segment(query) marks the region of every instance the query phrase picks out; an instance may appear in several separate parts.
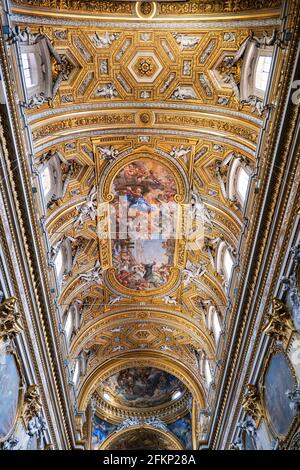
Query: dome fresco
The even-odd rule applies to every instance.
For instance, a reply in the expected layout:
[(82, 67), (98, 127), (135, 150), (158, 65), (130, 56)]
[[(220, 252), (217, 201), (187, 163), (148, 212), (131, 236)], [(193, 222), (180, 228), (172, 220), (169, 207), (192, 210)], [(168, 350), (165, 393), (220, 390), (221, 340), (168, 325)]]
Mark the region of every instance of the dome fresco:
[(178, 379), (172, 375), (155, 368), (129, 368), (121, 371), (113, 375), (101, 383), (100, 388), (102, 395), (110, 397), (112, 403), (128, 407), (145, 408), (159, 406), (166, 404), (172, 400), (172, 395), (177, 392), (181, 392), (177, 399), (179, 399), (186, 390), (185, 385)]

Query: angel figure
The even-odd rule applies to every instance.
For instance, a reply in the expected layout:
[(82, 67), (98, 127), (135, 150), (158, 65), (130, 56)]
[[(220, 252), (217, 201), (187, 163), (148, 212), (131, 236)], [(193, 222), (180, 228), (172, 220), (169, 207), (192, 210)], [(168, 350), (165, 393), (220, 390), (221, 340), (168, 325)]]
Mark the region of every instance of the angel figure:
[(207, 273), (207, 264), (203, 263), (199, 263), (199, 267), (195, 267), (190, 261), (188, 261), (185, 269), (182, 271), (184, 286), (188, 286), (189, 284), (193, 282), (197, 282), (203, 275)]
[(208, 210), (202, 198), (198, 192), (197, 190), (193, 190), (192, 194), (191, 203), (191, 213), (192, 219), (202, 218), (201, 219), (205, 224), (210, 225), (208, 226), (213, 227), (213, 218), (214, 214)]
[(241, 101), (241, 104), (250, 106), (253, 113), (256, 112), (260, 115), (258, 116), (262, 116), (264, 112), (267, 108), (264, 106), (263, 101), (259, 98), (255, 96), (248, 96), (250, 97), (246, 100)]
[(100, 36), (97, 31), (95, 34), (91, 39), (95, 46), (99, 48), (107, 48), (119, 37), (119, 33), (110, 33), (106, 32), (104, 35)]
[(192, 99), (196, 99), (197, 97), (195, 92), (193, 88), (192, 87), (182, 86), (178, 86), (174, 91), (171, 98), (178, 100)]
[(99, 260), (97, 260), (94, 267), (91, 271), (84, 273), (80, 274), (80, 278), (84, 280), (85, 282), (89, 283), (98, 284), (102, 284), (103, 279), (102, 276), (102, 269)]
[(118, 93), (114, 85), (110, 83), (108, 84), (106, 84), (96, 90), (95, 96), (105, 98), (111, 99), (118, 96)]
[(192, 48), (196, 46), (199, 43), (200, 39), (199, 37), (193, 36), (189, 36), (179, 33), (173, 33), (173, 37), (174, 37), (176, 41), (180, 46), (181, 51), (183, 51), (185, 49)]
[(85, 220), (89, 218), (94, 221), (96, 219), (97, 203), (97, 192), (95, 186), (91, 189), (91, 190), (87, 197), (85, 202), (79, 206), (76, 207), (78, 212), (78, 213), (74, 221), (74, 224), (75, 228), (80, 228), (82, 227)]
[(233, 91), (234, 96), (236, 97), (239, 102), (240, 100), (240, 88), (239, 84), (236, 79), (233, 73), (229, 72), (227, 72), (225, 76), (222, 79), (223, 82), (231, 87)]
[(100, 149), (102, 159), (109, 161), (112, 161), (116, 159), (119, 153), (118, 150), (117, 150), (111, 145), (112, 146), (102, 147), (98, 147), (99, 151)]
[(178, 147), (173, 147), (169, 155), (172, 157), (176, 159), (182, 157), (186, 156), (191, 150), (191, 147), (185, 148), (182, 146)]
[(120, 296), (116, 296), (118, 297), (113, 298), (112, 297), (108, 303), (108, 305), (113, 305), (120, 302), (122, 299), (122, 297)]
[(164, 300), (165, 304), (170, 305), (178, 305), (177, 301), (169, 296), (165, 296), (164, 298), (163, 296), (163, 302)]

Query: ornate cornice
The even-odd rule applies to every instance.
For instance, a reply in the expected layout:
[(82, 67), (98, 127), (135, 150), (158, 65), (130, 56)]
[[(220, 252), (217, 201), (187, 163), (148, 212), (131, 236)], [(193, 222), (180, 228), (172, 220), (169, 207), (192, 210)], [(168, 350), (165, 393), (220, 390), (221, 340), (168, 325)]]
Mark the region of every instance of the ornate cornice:
[[(42, 287), (40, 278), (37, 280), (34, 275), (32, 254), (34, 250), (30, 244), (29, 240), (35, 242), (42, 254), (39, 228), (36, 220), (31, 185), (28, 174), (27, 158), (28, 152), (25, 150), (23, 138), (20, 127), (19, 116), (16, 107), (15, 94), (15, 90), (12, 84), (10, 71), (8, 66), (6, 52), (2, 35), (0, 35), (0, 52), (2, 71), (6, 87), (8, 108), (12, 125), (12, 131), (15, 137), (18, 165), (15, 164), (16, 160), (15, 150), (11, 153), (8, 152), (6, 138), (3, 131), (3, 127), (1, 125), (1, 135), (4, 148), (4, 152), (11, 190), (13, 195), (16, 211), (18, 215), (18, 230), (22, 233), (24, 252), (22, 252), (22, 259), (18, 258), (21, 273), (24, 268), (24, 253), (30, 268), (27, 275), (31, 278), (32, 288), (37, 300), (36, 304), (33, 308), (32, 301), (32, 293), (29, 294), (26, 287), (27, 300), (30, 311), (31, 310), (32, 320), (36, 329), (36, 318), (31, 309), (37, 308), (41, 321), (40, 327), (44, 335), (44, 345), (39, 347), (42, 358), (44, 354), (43, 348), (46, 348), (48, 356), (49, 364), (53, 372), (53, 377), (50, 381), (54, 380), (56, 390), (58, 394), (62, 385), (58, 382), (54, 364), (59, 350), (55, 346), (55, 353), (51, 357), (51, 343), (48, 335), (53, 335), (53, 325), (48, 330), (47, 322), (43, 311), (40, 302), (44, 297), (45, 291)], [(31, 213), (31, 217), (26, 217), (25, 220), (30, 220), (30, 229), (24, 227), (24, 218), (22, 216), (22, 210), (26, 207), (26, 203), (22, 206), (24, 199), (28, 198)], [(14, 238), (15, 230), (14, 223), (10, 220), (9, 222), (13, 239), (17, 247), (19, 242)], [(19, 164), (22, 169), (22, 181), (25, 181), (25, 186), (16, 184), (19, 179)], [(43, 280), (45, 284), (48, 298), (51, 298), (50, 288), (47, 280), (45, 276)], [(63, 437), (70, 443), (70, 433), (66, 432)], [(62, 410), (62, 397), (58, 399), (59, 406)], [(32, 227), (36, 235), (32, 238), (30, 237)], [(28, 279), (24, 276), (24, 286), (27, 286)], [(62, 421), (66, 424), (64, 413), (62, 411)], [(54, 431), (51, 423), (53, 439), (56, 441)], [(56, 325), (57, 339), (59, 335), (57, 326)], [(43, 406), (47, 409), (46, 399)], [(7, 115), (5, 115), (6, 122), (9, 123)], [(40, 262), (43, 262), (43, 257), (40, 255)], [(46, 268), (44, 264), (43, 272), (46, 273)], [(10, 159), (14, 161), (13, 168)], [(47, 375), (47, 380), (49, 385), (49, 378)], [(42, 292), (40, 297), (38, 291)], [(56, 318), (53, 313), (52, 318)], [(7, 213), (11, 212), (7, 209)], [(50, 301), (47, 305), (51, 305)]]
[(96, 397), (96, 412), (102, 418), (114, 423), (119, 423), (130, 417), (143, 418), (155, 416), (161, 419), (166, 423), (173, 422), (187, 413), (187, 408), (190, 395), (188, 391), (186, 391), (182, 398), (173, 402), (162, 405), (160, 407), (139, 409), (115, 406), (102, 399), (99, 391), (96, 391), (93, 397)]
[[(255, 0), (250, 2), (246, 0), (233, 0), (231, 3), (226, 0), (208, 1), (203, 2), (195, 1), (169, 2), (160, 3), (160, 0), (157, 3), (157, 12), (158, 16), (162, 15), (166, 17), (170, 15), (174, 18), (174, 15), (191, 15), (191, 16), (220, 13), (226, 14), (242, 12), (257, 11), (267, 9), (275, 9), (281, 7), (281, 0), (266, 0), (263, 4), (260, 0)], [(79, 2), (75, 0), (66, 0), (62, 2), (59, 0), (52, 0), (49, 5), (49, 0), (36, 0), (33, 4), (31, 0), (12, 0), (16, 6), (22, 6), (30, 8), (38, 8), (51, 13), (51, 8), (61, 11), (68, 12), (76, 11), (82, 13), (91, 12), (99, 14), (114, 15), (128, 15), (130, 16), (134, 14), (134, 6), (131, 2), (121, 1), (111, 2), (104, 0), (97, 0), (90, 3), (83, 2)], [(152, 15), (152, 8), (148, 8), (140, 10), (145, 16)], [(149, 5), (149, 1), (144, 3)]]

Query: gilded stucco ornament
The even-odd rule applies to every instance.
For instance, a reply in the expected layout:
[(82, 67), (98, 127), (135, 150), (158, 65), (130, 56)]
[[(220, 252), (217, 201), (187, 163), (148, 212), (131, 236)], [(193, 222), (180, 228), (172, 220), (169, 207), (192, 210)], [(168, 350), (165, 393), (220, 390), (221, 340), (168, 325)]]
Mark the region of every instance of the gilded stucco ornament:
[(300, 333), (300, 246), (298, 245), (292, 249), (292, 255), (293, 263), (292, 270), (289, 277), (284, 277), (282, 280), (286, 294), (286, 300), (288, 308), (291, 312), (291, 316), (294, 324), (295, 329)]
[(254, 421), (256, 425), (257, 427), (263, 414), (262, 411), (262, 407), (259, 392), (257, 386), (252, 384), (248, 384), (248, 385), (245, 392), (244, 397), (242, 404), (242, 406), (245, 411)]
[[(234, 0), (230, 1), (226, 0), (211, 1), (200, 2), (191, 0), (186, 2), (157, 2), (158, 10), (158, 15), (165, 17), (176, 15), (187, 15), (194, 16), (207, 13), (236, 13), (241, 11), (266, 9), (275, 8), (279, 8), (281, 4), (280, 0), (266, 0), (263, 2), (259, 0), (250, 1), (246, 0)], [(107, 15), (133, 15), (134, 11), (134, 6), (133, 2), (120, 1), (112, 2), (104, 0), (96, 0), (92, 2), (85, 3), (84, 6), (76, 0), (51, 0), (51, 6), (55, 9), (66, 13), (72, 11), (95, 12)], [(49, 0), (14, 0), (15, 4), (21, 6), (45, 8), (49, 8)], [(139, 11), (145, 16), (151, 15), (153, 7), (152, 2), (143, 1), (139, 3)]]
[(17, 300), (15, 297), (11, 297), (4, 300), (0, 305), (0, 338), (4, 339), (4, 341), (9, 341), (14, 339), (16, 335), (18, 335), (22, 331), (22, 327), (20, 322), (21, 314), (18, 309), (17, 304)]
[(29, 386), (25, 395), (24, 407), (23, 408), (22, 415), (24, 422), (26, 428), (32, 419), (33, 418), (39, 414), (42, 408), (42, 404), (41, 399), (39, 388), (37, 384), (33, 384)]
[(260, 96), (256, 96), (254, 91), (249, 91), (248, 83), (244, 83), (247, 77), (247, 69), (249, 66), (250, 57), (254, 60), (256, 56), (256, 49), (264, 48), (274, 46), (277, 40), (277, 32), (274, 30), (270, 37), (267, 32), (264, 32), (262, 38), (255, 36), (254, 32), (244, 41), (237, 52), (233, 55), (228, 55), (223, 59), (222, 63), (218, 66), (218, 70), (222, 78), (223, 83), (229, 86), (232, 90), (235, 97), (242, 107), (247, 106), (251, 107), (251, 112), (256, 113), (261, 117), (268, 108), (269, 110), (269, 105), (264, 105), (264, 99)]
[(26, 101), (20, 104), (26, 108), (38, 108), (45, 103), (49, 103), (53, 101), (63, 81), (67, 81), (74, 67), (74, 66), (65, 54), (59, 54), (54, 47), (48, 36), (40, 32), (32, 33), (29, 26), (25, 27), (24, 31), (22, 31), (21, 27), (17, 25), (14, 29), (11, 29), (6, 42), (10, 45), (17, 43), (21, 45), (29, 46), (41, 44), (45, 44), (45, 48), (48, 52), (47, 62), (50, 62), (50, 57), (52, 57), (55, 62), (53, 69), (53, 77), (51, 80), (48, 76), (45, 81), (49, 83), (44, 88), (34, 95), (29, 97)]
[(264, 333), (277, 341), (283, 341), (289, 337), (294, 328), (290, 313), (285, 303), (275, 297), (272, 302), (272, 308), (271, 312), (267, 314), (266, 321), (263, 330)]
[[(219, 52), (224, 46), (223, 37), (224, 31), (205, 31), (206, 39), (202, 42), (202, 33), (199, 28), (186, 33), (179, 28), (174, 32), (169, 24), (169, 31), (143, 32), (144, 50), (157, 43), (158, 58), (163, 59), (166, 70), (162, 71), (157, 86), (133, 86), (127, 65), (138, 43), (140, 32), (125, 30), (119, 36), (110, 28), (104, 31), (102, 27), (96, 29), (86, 26), (79, 34), (70, 24), (62, 35), (58, 35), (57, 40), (65, 42), (73, 55), (84, 62), (88, 71), (63, 92), (72, 94), (75, 103), (67, 107), (59, 94), (52, 111), (41, 118), (29, 111), (36, 145), (39, 150), (51, 147), (52, 140), (57, 139), (60, 149), (70, 162), (74, 158), (86, 161), (81, 145), (91, 145), (91, 140), (102, 139), (98, 152), (94, 144), (92, 151), (96, 160), (89, 167), (95, 171), (94, 181), (89, 182), (86, 168), (72, 180), (64, 194), (59, 208), (48, 207), (46, 228), (53, 240), (60, 229), (68, 237), (74, 236), (70, 229), (81, 214), (79, 210), (86, 202), (92, 205), (80, 219), (77, 227), (78, 234), (89, 241), (89, 246), (81, 252), (69, 283), (63, 284), (59, 304), (68, 305), (76, 298), (87, 305), (84, 321), (74, 340), (84, 346), (86, 325), (92, 326), (96, 333), (99, 317), (106, 319), (106, 328), (98, 331), (99, 343), (101, 334), (109, 336), (108, 342), (101, 344), (98, 357), (92, 357), (93, 363), (83, 380), (89, 381), (102, 361), (113, 358), (118, 367), (122, 362), (124, 351), (128, 351), (123, 333), (136, 345), (150, 345), (154, 330), (159, 341), (160, 352), (171, 367), (185, 351), (186, 339), (176, 335), (174, 322), (170, 322), (171, 313), (178, 313), (177, 324), (182, 325), (185, 318), (193, 318), (196, 309), (192, 303), (188, 307), (182, 299), (196, 294), (202, 299), (213, 298), (216, 304), (224, 305), (226, 301), (219, 276), (213, 270), (214, 241), (224, 235), (236, 247), (242, 224), (239, 208), (222, 199), (222, 184), (209, 172), (217, 156), (221, 160), (238, 145), (253, 156), (261, 119), (251, 120), (248, 111), (241, 113), (225, 87), (219, 91), (207, 70), (199, 70), (199, 64), (190, 52), (197, 49), (197, 61), (201, 56), (206, 67), (213, 67)], [(110, 253), (103, 239), (97, 245), (97, 235), (94, 230), (99, 215), (93, 213), (98, 198), (89, 200), (90, 191), (94, 186), (106, 189), (101, 195), (109, 206), (111, 193), (104, 175), (114, 175), (115, 165), (128, 163), (131, 148), (137, 153), (137, 143), (149, 145), (144, 151), (152, 157), (177, 164), (180, 185), (187, 188), (187, 194), (181, 197), (180, 203), (189, 201), (191, 187), (205, 209), (206, 225), (210, 232), (205, 252), (197, 250), (191, 254), (187, 264), (184, 243), (178, 246), (179, 281), (184, 280), (184, 285), (174, 282), (167, 289), (146, 298), (136, 292), (125, 292), (116, 284), (110, 262)], [(113, 317), (130, 306), (141, 310), (139, 315), (153, 315), (153, 305), (166, 310), (161, 324), (135, 327), (131, 333), (125, 324), (115, 325)], [(195, 15), (203, 12), (209, 5), (210, 13), (223, 10), (224, 2), (199, 3), (195, 2), (181, 2), (176, 5), (167, 3), (157, 6), (158, 15), (180, 14)], [(97, 13), (105, 15), (122, 13), (133, 14), (132, 5), (87, 1), (86, 8), (90, 11), (98, 5)], [(235, 53), (235, 47), (245, 35), (245, 29), (227, 35), (225, 41)], [(154, 72), (150, 62), (142, 58), (137, 69), (141, 75), (150, 76)], [(192, 144), (189, 133), (201, 127), (212, 136), (193, 136), (200, 141)], [(59, 10), (68, 12), (79, 7), (75, 1), (60, 2)], [(101, 51), (100, 83), (97, 83), (99, 60), (91, 61), (91, 51)], [(220, 93), (225, 96), (220, 104), (236, 114), (228, 115), (216, 107)], [(159, 335), (159, 329), (173, 339), (164, 344)], [(167, 108), (159, 113), (148, 110), (150, 100), (153, 107)], [(199, 112), (216, 113), (218, 118), (198, 116)], [(52, 38), (55, 33), (55, 28), (48, 24), (47, 31)], [(235, 10), (241, 8), (241, 2), (230, 2)], [(181, 67), (183, 59), (190, 61), (182, 73)], [(189, 73), (198, 77), (191, 87)], [(119, 345), (113, 342), (119, 335), (122, 339)], [(25, 0), (16, 0), (18, 4), (26, 5)], [(127, 131), (127, 135), (120, 131), (122, 125)], [(89, 38), (91, 32), (94, 36), (93, 45)], [(89, 339), (91, 344), (96, 338), (92, 334)], [(166, 71), (171, 62), (173, 71)], [(127, 321), (133, 311), (128, 310)], [(130, 104), (130, 113), (124, 108)], [(189, 365), (190, 370), (194, 369), (194, 363)], [(201, 329), (206, 331), (201, 319)], [(163, 148), (158, 156), (157, 148)], [(107, 49), (113, 51), (108, 57)], [(131, 109), (137, 105), (138, 112)]]

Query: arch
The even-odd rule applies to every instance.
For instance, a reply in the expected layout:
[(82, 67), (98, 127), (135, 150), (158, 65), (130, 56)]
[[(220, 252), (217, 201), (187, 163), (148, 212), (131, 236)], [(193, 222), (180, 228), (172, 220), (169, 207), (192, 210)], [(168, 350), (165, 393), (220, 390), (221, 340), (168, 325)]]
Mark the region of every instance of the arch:
[(211, 305), (208, 310), (207, 317), (207, 325), (209, 329), (209, 330), (213, 332), (216, 344), (217, 344), (222, 330), (221, 322), (220, 321), (219, 314), (215, 306)]
[[(238, 200), (242, 207), (244, 205), (249, 187), (251, 174), (251, 167), (244, 162), (241, 158), (235, 158), (229, 170), (228, 179), (228, 195), (230, 200)], [(242, 176), (244, 180), (238, 180)]]
[(199, 404), (200, 408), (205, 408), (205, 392), (203, 386), (200, 381), (200, 377), (196, 377), (196, 375), (190, 371), (186, 365), (176, 360), (166, 357), (163, 353), (140, 351), (137, 359), (136, 352), (124, 353), (115, 358), (110, 358), (91, 372), (80, 385), (78, 397), (78, 409), (84, 413), (91, 396), (100, 381), (121, 370), (129, 367), (155, 367), (174, 375), (185, 384)]
[(225, 241), (221, 241), (219, 244), (217, 251), (216, 261), (216, 265), (217, 271), (220, 275), (224, 276), (224, 279), (227, 285), (229, 283), (232, 276), (233, 269), (234, 263), (234, 259), (232, 255), (232, 250)]
[(156, 428), (152, 426), (145, 424), (141, 424), (143, 425), (132, 426), (128, 429), (113, 432), (102, 442), (96, 450), (109, 450), (110, 445), (113, 445), (114, 441), (127, 434), (143, 429), (147, 429), (152, 432), (160, 435), (168, 442), (169, 442), (172, 450), (185, 450), (182, 444), (179, 440), (173, 433), (164, 431)]
[(191, 339), (195, 342), (201, 343), (202, 347), (212, 355), (214, 351), (214, 345), (209, 335), (205, 333), (198, 323), (188, 320), (177, 312), (170, 310), (156, 307), (137, 310), (136, 308), (129, 308), (127, 307), (119, 311), (115, 309), (104, 314), (102, 318), (98, 319), (79, 332), (72, 342), (70, 354), (73, 360), (85, 346), (87, 342), (92, 341), (96, 334), (102, 333), (117, 326), (119, 327), (128, 324), (129, 321), (134, 324), (142, 322), (148, 323), (150, 322), (161, 326), (169, 326), (188, 334)]
[[(107, 166), (102, 173), (99, 183), (100, 193), (99, 195), (102, 200), (110, 202), (112, 199), (111, 189), (115, 178), (120, 171), (127, 165), (134, 163), (134, 162), (143, 158), (151, 161), (155, 161), (168, 169), (172, 175), (173, 175), (177, 185), (176, 202), (182, 202), (186, 201), (188, 182), (186, 171), (183, 166), (179, 164), (177, 160), (169, 155), (165, 152), (163, 156), (154, 148), (145, 146), (141, 149), (131, 149), (130, 153), (124, 158), (121, 154), (121, 158), (116, 157), (116, 161), (111, 165)], [(190, 152), (192, 152), (191, 148)]]

